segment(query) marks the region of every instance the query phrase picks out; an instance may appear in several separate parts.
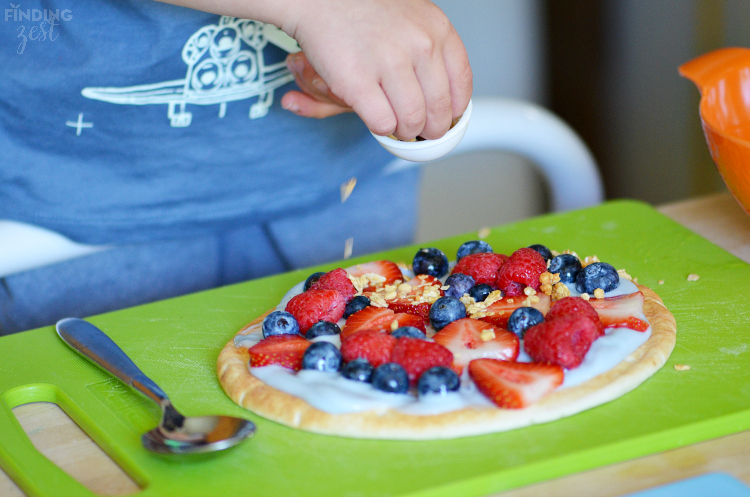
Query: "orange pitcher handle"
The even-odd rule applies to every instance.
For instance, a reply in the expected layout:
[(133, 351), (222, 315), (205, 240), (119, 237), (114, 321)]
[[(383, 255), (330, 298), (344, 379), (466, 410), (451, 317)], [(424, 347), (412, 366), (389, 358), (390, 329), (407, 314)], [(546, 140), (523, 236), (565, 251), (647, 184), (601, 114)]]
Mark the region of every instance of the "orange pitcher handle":
[(679, 71), (680, 75), (694, 82), (702, 94), (705, 87), (709, 86), (726, 74), (732, 72), (738, 72), (739, 70), (747, 67), (750, 56), (750, 49), (733, 47), (719, 49), (700, 56), (680, 66)]

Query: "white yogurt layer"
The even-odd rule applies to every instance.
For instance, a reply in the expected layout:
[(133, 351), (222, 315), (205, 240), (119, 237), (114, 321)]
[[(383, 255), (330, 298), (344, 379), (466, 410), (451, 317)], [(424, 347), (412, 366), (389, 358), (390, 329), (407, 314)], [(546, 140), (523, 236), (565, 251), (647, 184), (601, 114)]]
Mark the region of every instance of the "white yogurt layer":
[[(396, 394), (379, 391), (369, 384), (346, 379), (340, 374), (306, 370), (297, 372), (275, 365), (249, 369), (252, 374), (268, 385), (302, 399), (315, 408), (328, 413), (337, 414), (367, 411), (383, 412), (389, 408), (412, 415), (430, 415), (453, 411), (472, 406), (493, 406), (494, 404), (478, 391), (468, 375), (468, 367), (464, 370), (459, 391), (441, 395), (431, 395), (420, 397), (413, 394)], [(649, 339), (651, 333), (650, 326), (644, 333), (625, 328), (608, 328), (603, 336), (594, 341), (580, 366), (565, 372), (564, 382), (559, 388), (567, 388), (581, 384), (613, 368)], [(235, 346), (248, 348), (262, 340), (261, 324), (250, 327), (234, 339)], [(638, 291), (636, 285), (621, 276), (618, 288), (606, 293), (605, 297), (627, 295)], [(303, 291), (304, 281), (294, 286), (283, 298), (275, 310), (284, 310), (289, 300)], [(328, 341), (340, 348), (340, 336), (321, 336), (311, 341)], [(531, 359), (521, 347), (518, 362), (531, 362)], [(567, 284), (572, 296), (579, 296), (574, 284)], [(342, 319), (338, 324), (342, 327), (346, 320)], [(639, 318), (646, 321), (643, 313)]]

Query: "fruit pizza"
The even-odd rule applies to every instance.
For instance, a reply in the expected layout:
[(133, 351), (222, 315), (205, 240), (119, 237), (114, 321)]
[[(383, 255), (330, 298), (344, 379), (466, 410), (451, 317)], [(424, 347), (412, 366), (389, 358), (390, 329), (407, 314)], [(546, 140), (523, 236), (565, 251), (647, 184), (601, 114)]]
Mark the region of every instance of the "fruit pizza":
[(507, 430), (558, 419), (610, 401), (634, 389), (663, 366), (675, 345), (676, 329), (674, 318), (654, 291), (639, 284), (624, 271), (594, 257), (580, 258), (573, 252), (557, 253), (540, 244), (521, 248), (507, 255), (496, 253), (485, 241), (464, 242), (452, 263), (438, 248), (419, 249), (410, 266), (382, 260), (312, 274), (289, 291), (277, 306), (242, 328), (220, 353), (217, 372), (222, 386), (233, 401), (256, 414), (292, 427), (317, 433), (364, 438), (409, 439), (453, 438)]

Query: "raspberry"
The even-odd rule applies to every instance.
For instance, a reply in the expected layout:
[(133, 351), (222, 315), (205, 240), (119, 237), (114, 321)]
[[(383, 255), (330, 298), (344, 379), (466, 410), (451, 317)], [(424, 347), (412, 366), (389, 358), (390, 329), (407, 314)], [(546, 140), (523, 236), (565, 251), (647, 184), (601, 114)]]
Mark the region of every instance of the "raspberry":
[(459, 260), (451, 274), (462, 273), (472, 277), (476, 284), (488, 284), (497, 288), (497, 274), (498, 270), (509, 257), (501, 254), (491, 253), (477, 253), (464, 256)]
[(578, 315), (584, 316), (590, 318), (596, 326), (600, 336), (604, 334), (604, 326), (595, 308), (588, 302), (579, 297), (565, 297), (554, 302), (545, 317), (546, 320), (550, 320), (565, 316)]
[(415, 385), (422, 373), (433, 366), (439, 366), (450, 367), (453, 360), (453, 354), (445, 347), (436, 343), (416, 338), (412, 338), (405, 337), (399, 339), (393, 349), (391, 357), (391, 362), (399, 363), (407, 372), (411, 385)]
[(524, 348), (531, 358), (537, 362), (556, 364), (564, 368), (574, 368), (579, 366), (594, 340), (599, 336), (599, 332), (593, 321), (587, 316), (565, 316), (543, 322), (528, 329), (524, 338)]
[(374, 330), (362, 330), (342, 339), (341, 350), (342, 356), (345, 361), (349, 362), (359, 358), (364, 358), (374, 367), (390, 362), (393, 348), (396, 345), (397, 339), (383, 332)]
[(497, 277), (497, 286), (509, 297), (522, 294), (524, 287), (530, 287), (538, 291), (540, 287), (539, 276), (547, 270), (546, 262), (542, 256), (534, 250), (529, 248), (521, 248), (513, 253), (500, 268)]
[(346, 271), (341, 268), (337, 268), (321, 276), (316, 282), (312, 284), (311, 289), (322, 289), (335, 290), (342, 294), (347, 302), (358, 292), (350, 280)]
[(300, 327), (300, 333), (305, 334), (311, 326), (321, 320), (336, 323), (342, 318), (346, 302), (344, 296), (336, 290), (325, 290), (311, 289), (295, 296), (288, 303), (285, 310), (294, 316), (298, 322)]

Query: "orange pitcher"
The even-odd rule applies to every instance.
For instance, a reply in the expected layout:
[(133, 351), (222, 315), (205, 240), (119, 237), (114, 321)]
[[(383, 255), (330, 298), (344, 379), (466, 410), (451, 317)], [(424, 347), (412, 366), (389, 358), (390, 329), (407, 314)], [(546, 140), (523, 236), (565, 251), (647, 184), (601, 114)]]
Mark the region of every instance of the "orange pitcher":
[(703, 55), (679, 67), (680, 74), (694, 82), (701, 93), (700, 114), (703, 130), (713, 159), (724, 181), (731, 192), (749, 215), (750, 213), (750, 49), (742, 48), (724, 48)]

